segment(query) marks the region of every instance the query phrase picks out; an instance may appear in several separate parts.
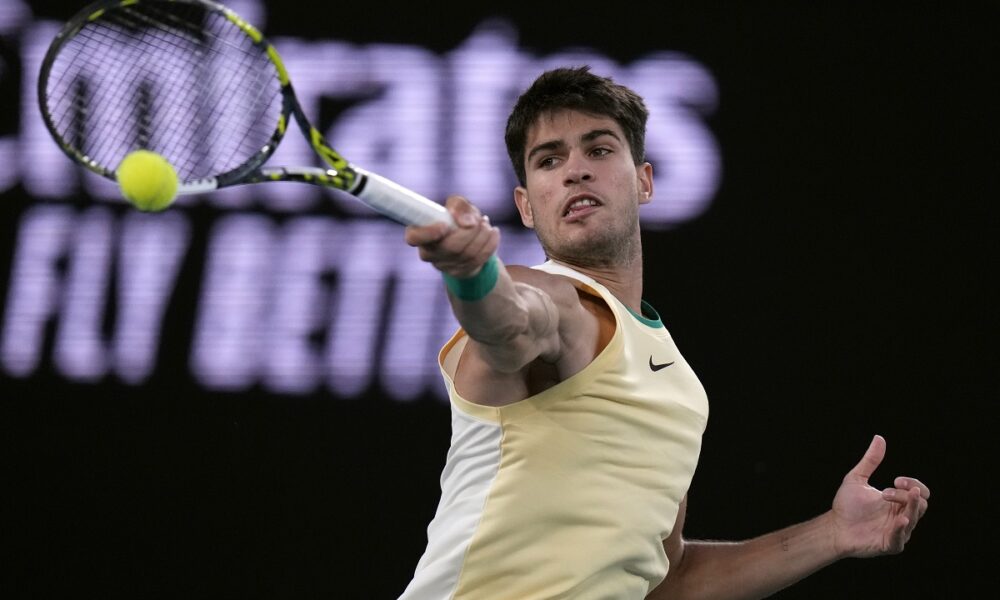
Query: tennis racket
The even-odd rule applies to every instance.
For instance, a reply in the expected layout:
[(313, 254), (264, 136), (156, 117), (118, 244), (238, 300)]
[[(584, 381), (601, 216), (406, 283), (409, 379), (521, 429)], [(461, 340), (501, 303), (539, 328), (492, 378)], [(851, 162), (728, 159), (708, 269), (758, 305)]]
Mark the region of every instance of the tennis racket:
[[(242, 184), (281, 181), (295, 181), (342, 190), (403, 225), (453, 221), (444, 207), (386, 178), (352, 164), (329, 145), (322, 134), (309, 121), (297, 99), (279, 54), (257, 29), (226, 7), (208, 0), (106, 0), (92, 3), (74, 16), (55, 37), (43, 61), (37, 88), (43, 121), (60, 147), (70, 158), (99, 175), (115, 181), (115, 170), (123, 158), (137, 148), (157, 152), (172, 164), (179, 178), (178, 194), (196, 194)], [(282, 140), (292, 117), (325, 167), (264, 167)]]

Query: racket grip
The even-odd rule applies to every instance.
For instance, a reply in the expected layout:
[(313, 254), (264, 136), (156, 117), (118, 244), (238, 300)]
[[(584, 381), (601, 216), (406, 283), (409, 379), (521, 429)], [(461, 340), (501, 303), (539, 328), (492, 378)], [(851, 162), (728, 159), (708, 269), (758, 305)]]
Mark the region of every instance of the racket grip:
[(373, 209), (404, 225), (426, 225), (438, 222), (444, 222), (454, 226), (453, 218), (444, 206), (428, 199), (380, 175), (355, 167), (356, 171), (362, 180), (357, 190), (351, 193)]

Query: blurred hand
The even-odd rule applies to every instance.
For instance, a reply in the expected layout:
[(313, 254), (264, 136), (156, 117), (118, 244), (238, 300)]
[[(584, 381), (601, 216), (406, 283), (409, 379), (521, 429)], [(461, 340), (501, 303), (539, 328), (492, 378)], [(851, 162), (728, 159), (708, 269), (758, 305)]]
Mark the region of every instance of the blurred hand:
[(442, 223), (437, 223), (425, 226), (408, 226), (405, 231), (405, 240), (407, 244), (418, 248), (421, 260), (430, 263), (437, 269), (454, 277), (465, 278), (474, 276), (497, 250), (500, 237), (499, 230), (491, 225), (488, 217), (483, 215), (476, 207), (463, 197), (457, 196), (450, 196), (445, 203), (455, 222), (455, 227)]

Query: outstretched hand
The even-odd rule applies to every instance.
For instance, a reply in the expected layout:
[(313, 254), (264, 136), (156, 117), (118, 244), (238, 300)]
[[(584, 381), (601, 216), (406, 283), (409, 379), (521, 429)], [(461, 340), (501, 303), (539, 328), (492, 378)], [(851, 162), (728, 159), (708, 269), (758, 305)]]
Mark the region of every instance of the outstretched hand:
[(457, 196), (450, 196), (445, 203), (455, 223), (454, 227), (441, 222), (423, 226), (410, 225), (406, 228), (405, 239), (408, 244), (418, 248), (421, 260), (429, 263), (442, 272), (455, 277), (464, 278), (474, 276), (488, 259), (492, 255), (496, 252), (499, 244), (499, 230), (490, 224), (489, 218), (481, 213), (478, 209), (464, 198)]
[(832, 509), (835, 524), (834, 535), (835, 547), (840, 556), (863, 557), (902, 552), (918, 522), (928, 508), (929, 488), (918, 480), (910, 477), (896, 477), (892, 486), (881, 491), (869, 485), (868, 481), (885, 456), (886, 442), (881, 436), (876, 435), (861, 460), (845, 477), (835, 496)]

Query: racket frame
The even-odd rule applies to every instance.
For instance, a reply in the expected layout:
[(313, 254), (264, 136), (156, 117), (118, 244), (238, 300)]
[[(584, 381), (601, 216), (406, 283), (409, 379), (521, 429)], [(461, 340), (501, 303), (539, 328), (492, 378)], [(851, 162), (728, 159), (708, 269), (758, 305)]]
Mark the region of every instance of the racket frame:
[[(253, 45), (267, 56), (277, 73), (282, 101), (277, 127), (267, 142), (242, 164), (226, 172), (214, 176), (179, 182), (177, 195), (200, 194), (238, 185), (266, 182), (291, 181), (340, 190), (357, 198), (375, 210), (403, 224), (425, 225), (435, 222), (454, 223), (445, 207), (382, 176), (352, 164), (331, 146), (320, 131), (309, 121), (297, 98), (286, 68), (277, 50), (258, 29), (226, 6), (210, 0), (149, 0), (158, 2), (193, 5), (222, 15), (252, 41)], [(93, 172), (112, 181), (117, 181), (114, 170), (99, 163), (66, 140), (59, 132), (47, 107), (47, 85), (51, 68), (63, 46), (87, 25), (99, 19), (109, 10), (122, 9), (144, 3), (144, 0), (98, 0), (76, 13), (55, 36), (43, 59), (38, 80), (38, 99), (43, 121), (56, 143), (69, 158)], [(315, 153), (327, 168), (313, 167), (265, 166), (285, 136), (290, 118), (294, 120)]]

